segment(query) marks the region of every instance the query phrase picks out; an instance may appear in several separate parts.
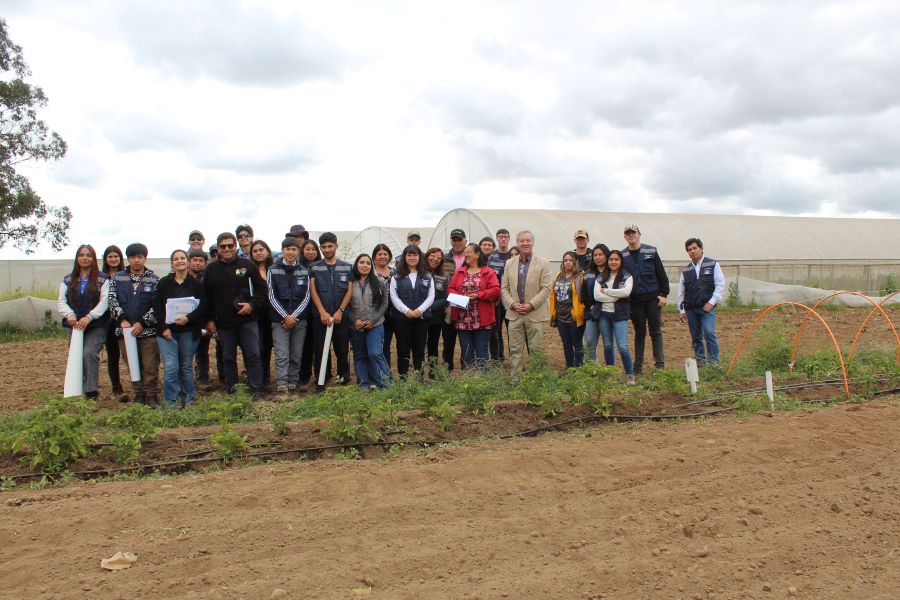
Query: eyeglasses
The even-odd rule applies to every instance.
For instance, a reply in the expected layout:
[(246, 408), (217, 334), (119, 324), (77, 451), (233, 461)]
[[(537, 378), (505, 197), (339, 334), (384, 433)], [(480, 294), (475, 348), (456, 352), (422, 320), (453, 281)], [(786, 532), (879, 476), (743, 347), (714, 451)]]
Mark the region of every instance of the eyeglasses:
[(246, 233), (242, 233), (238, 235), (238, 238), (243, 239), (247, 239), (253, 237), (249, 234)]
[(204, 238), (200, 237), (193, 237), (189, 238), (190, 243), (191, 242), (200, 242), (204, 241)]
[(228, 249), (233, 249), (235, 248), (235, 244), (218, 244), (218, 249), (222, 250), (223, 249), (227, 250)]

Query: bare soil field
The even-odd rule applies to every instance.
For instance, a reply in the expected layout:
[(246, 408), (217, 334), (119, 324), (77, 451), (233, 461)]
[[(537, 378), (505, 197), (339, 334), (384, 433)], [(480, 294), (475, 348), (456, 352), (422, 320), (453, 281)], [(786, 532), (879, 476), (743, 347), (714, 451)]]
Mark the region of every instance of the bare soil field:
[[(493, 418), (462, 418), (447, 432), (415, 414), (408, 421), (425, 438), (470, 440), (422, 448), (413, 444), (397, 457), (377, 447), (363, 449), (362, 460), (302, 460), (120, 483), (75, 482), (61, 488), (31, 490), (24, 484), (0, 496), (0, 598), (244, 599), (295, 598), (377, 599), (534, 598), (605, 600), (640, 598), (834, 598), (899, 599), (900, 591), (900, 399), (895, 395), (865, 403), (668, 424), (584, 424), (537, 437), (497, 439), (500, 435), (554, 422), (518, 402), (500, 403)], [(14, 412), (40, 405), (37, 390), (60, 391), (66, 346), (64, 340), (0, 344), (0, 412)], [(149, 449), (162, 457), (191, 450), (213, 428), (166, 429)], [(721, 312), (718, 322), (723, 355), (732, 354), (746, 326), (759, 312)], [(666, 361), (673, 367), (691, 353), (687, 327), (666, 313)], [(839, 341), (847, 347), (868, 310), (825, 312)], [(862, 340), (863, 347), (895, 345), (889, 326), (875, 319)], [(324, 440), (312, 423), (293, 428), (283, 445), (310, 445)], [(118, 572), (102, 571), (99, 561), (122, 550), (139, 556), (132, 568)], [(242, 424), (235, 427), (253, 442), (271, 443), (266, 424)], [(812, 322), (801, 349), (825, 348), (831, 340)], [(558, 336), (548, 329), (544, 344), (553, 364), (561, 367)], [(792, 331), (801, 314), (779, 316), (773, 327)], [(641, 409), (655, 413), (676, 399), (656, 398)], [(85, 459), (72, 470), (109, 466)], [(100, 407), (121, 406), (104, 395)], [(569, 410), (557, 420), (588, 414)]]
[[(426, 454), (383, 461), (322, 461), (262, 466), (172, 479), (99, 484), (81, 483), (39, 492), (20, 490), (0, 496), (0, 598), (248, 598), (302, 598), (606, 598), (836, 598), (897, 599), (900, 588), (900, 440), (900, 408), (895, 401), (672, 425), (621, 426), (590, 434), (580, 432), (440, 448)], [(139, 556), (132, 568), (117, 573), (100, 570), (100, 560), (121, 550)]]

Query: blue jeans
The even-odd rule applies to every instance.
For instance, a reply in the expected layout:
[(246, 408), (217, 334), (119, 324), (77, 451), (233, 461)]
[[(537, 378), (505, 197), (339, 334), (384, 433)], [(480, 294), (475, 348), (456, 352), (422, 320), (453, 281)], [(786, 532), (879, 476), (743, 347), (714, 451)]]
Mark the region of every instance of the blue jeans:
[(302, 355), (307, 332), (307, 323), (306, 319), (301, 319), (290, 329), (285, 329), (281, 323), (269, 323), (275, 354), (275, 380), (276, 386), (284, 386), (299, 384)]
[(585, 359), (592, 362), (597, 360), (597, 347), (600, 337), (599, 320), (587, 318), (585, 320), (584, 333)]
[(232, 392), (238, 382), (237, 361), (237, 346), (241, 347), (243, 354), (251, 393), (258, 396), (264, 392), (261, 361), (259, 332), (257, 322), (251, 321), (232, 328), (217, 328), (217, 338), (222, 347), (223, 362), (225, 370), (225, 379), (224, 383), (228, 391)]
[(200, 339), (194, 339), (192, 332), (185, 332), (172, 335), (171, 341), (161, 336), (156, 337), (160, 355), (164, 363), (163, 380), (163, 402), (167, 408), (176, 408), (179, 397), (179, 388), (183, 394), (184, 405), (188, 406), (196, 400), (196, 390), (193, 371), (193, 357)]
[(704, 311), (702, 307), (687, 308), (686, 312), (695, 356), (698, 364), (719, 364), (719, 350), (716, 333), (716, 311), (715, 307), (708, 313)]
[(385, 388), (391, 381), (390, 370), (383, 352), (385, 332), (383, 325), (379, 325), (371, 329), (361, 331), (351, 327), (349, 333), (357, 382), (359, 386), (367, 387), (374, 385)]
[(584, 362), (583, 339), (585, 326), (578, 326), (574, 323), (557, 322), (556, 324), (561, 340), (565, 358), (566, 368), (582, 366)]
[(617, 321), (610, 317), (603, 315), (599, 321), (599, 327), (603, 342), (605, 361), (607, 365), (614, 365), (615, 357), (615, 352), (613, 348), (613, 342), (615, 342), (622, 360), (625, 373), (629, 375), (633, 374), (633, 367), (631, 355), (628, 348), (628, 320), (623, 320)]
[(464, 370), (472, 366), (479, 367), (486, 365), (489, 358), (489, 348), (491, 332), (491, 328), (484, 328), (475, 330), (457, 330), (457, 336), (459, 341), (461, 354), (461, 366)]

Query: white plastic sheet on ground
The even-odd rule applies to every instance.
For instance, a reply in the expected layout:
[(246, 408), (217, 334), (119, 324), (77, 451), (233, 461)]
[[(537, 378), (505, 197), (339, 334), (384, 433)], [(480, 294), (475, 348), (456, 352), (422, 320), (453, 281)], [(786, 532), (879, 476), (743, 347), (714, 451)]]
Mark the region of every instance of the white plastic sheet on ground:
[(64, 397), (75, 397), (83, 395), (83, 366), (84, 334), (83, 330), (73, 329), (69, 347), (64, 386)]
[(141, 377), (139, 361), (139, 352), (137, 342), (137, 338), (132, 335), (133, 327), (123, 328), (122, 331), (131, 381), (135, 382), (140, 381)]
[(56, 301), (27, 296), (23, 298), (0, 302), (0, 323), (6, 323), (15, 328), (28, 331), (33, 331), (41, 329), (46, 325), (48, 310), (49, 312), (49, 320), (59, 327), (62, 317), (58, 314)]
[[(744, 277), (726, 279), (726, 298), (731, 283), (737, 282), (740, 301), (746, 305), (754, 301), (761, 306), (769, 306), (786, 301), (802, 303), (811, 306), (819, 300), (828, 296), (836, 291), (797, 285), (780, 284), (767, 282)], [(834, 305), (852, 307), (872, 307), (871, 303), (860, 297), (848, 294), (844, 294), (830, 299), (829, 303)], [(889, 300), (886, 304), (900, 303), (900, 293)], [(878, 304), (885, 296), (870, 296)], [(677, 290), (677, 280), (673, 288)]]

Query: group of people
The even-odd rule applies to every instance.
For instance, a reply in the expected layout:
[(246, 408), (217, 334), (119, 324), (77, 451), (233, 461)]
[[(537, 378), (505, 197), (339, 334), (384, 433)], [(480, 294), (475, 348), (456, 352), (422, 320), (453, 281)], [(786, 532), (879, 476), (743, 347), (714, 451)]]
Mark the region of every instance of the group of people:
[[(669, 281), (656, 248), (642, 242), (638, 225), (625, 226), (626, 249), (617, 250), (598, 243), (590, 249), (588, 231), (578, 229), (574, 236), (575, 248), (562, 256), (560, 272), (552, 274), (549, 260), (534, 253), (535, 235), (528, 230), (517, 232), (514, 246), (506, 228), (473, 244), (459, 227), (450, 231), (450, 249), (422, 249), (420, 232), (410, 230), (404, 250), (396, 259), (387, 245), (378, 243), (370, 254), (359, 254), (352, 263), (338, 259), (338, 239), (330, 232), (313, 241), (302, 225), (292, 226), (275, 252), (246, 225), (220, 234), (206, 252), (203, 233), (191, 231), (188, 250), (176, 249), (170, 254), (171, 272), (161, 277), (146, 266), (148, 250), (143, 243), (108, 247), (100, 258), (89, 244), (78, 247), (73, 268), (60, 285), (58, 305), (65, 327), (84, 331), (83, 376), (85, 396), (97, 398), (99, 386), (99, 353), (105, 345), (112, 390), (123, 401), (135, 400), (155, 407), (189, 405), (196, 400), (198, 383), (210, 384), (210, 342), (213, 338), (220, 382), (230, 391), (238, 384), (237, 351), (241, 350), (248, 385), (254, 399), (261, 399), (270, 383), (281, 400), (313, 380), (317, 393), (328, 383), (350, 384), (350, 350), (357, 384), (371, 389), (391, 385), (391, 351), (395, 351), (398, 376), (423, 373), (438, 360), (453, 371), (457, 341), (463, 370), (505, 361), (506, 349), (513, 374), (525, 368), (528, 351), (540, 349), (546, 322), (558, 329), (568, 368), (597, 358), (597, 345), (602, 341), (604, 362), (613, 366), (617, 347), (628, 384), (642, 371), (645, 339), (648, 328), (656, 368), (665, 368), (660, 314), (669, 294)], [(718, 361), (714, 311), (725, 290), (720, 263), (703, 255), (703, 241), (693, 237), (684, 244), (691, 261), (680, 274), (678, 296), (679, 312), (690, 327), (695, 353), (701, 363)], [(141, 379), (132, 383), (133, 398), (125, 392), (119, 377), (119, 361), (126, 356), (125, 336), (135, 337)], [(629, 354), (627, 336), (629, 319), (635, 333), (634, 358)], [(163, 363), (162, 398), (157, 385), (160, 357)], [(274, 351), (274, 378), (270, 369)]]

